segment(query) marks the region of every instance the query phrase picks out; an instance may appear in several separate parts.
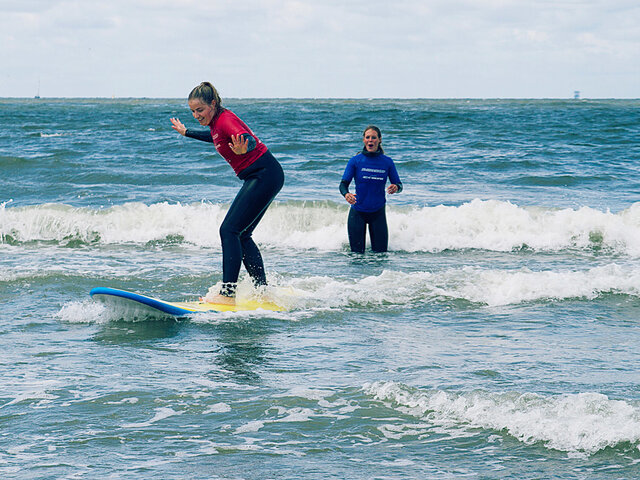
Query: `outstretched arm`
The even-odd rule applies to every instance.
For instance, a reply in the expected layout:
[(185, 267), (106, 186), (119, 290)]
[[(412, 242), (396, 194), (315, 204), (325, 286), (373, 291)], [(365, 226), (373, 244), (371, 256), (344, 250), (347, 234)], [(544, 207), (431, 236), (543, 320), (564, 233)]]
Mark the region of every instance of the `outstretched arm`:
[(180, 134), (187, 137), (192, 138), (211, 143), (213, 142), (210, 130), (201, 130), (192, 131), (186, 128), (186, 127), (179, 119), (175, 118), (171, 118), (172, 128)]
[(184, 136), (186, 135), (187, 128), (186, 127), (178, 118), (170, 118), (170, 120), (172, 124), (172, 128), (178, 132), (180, 134)]

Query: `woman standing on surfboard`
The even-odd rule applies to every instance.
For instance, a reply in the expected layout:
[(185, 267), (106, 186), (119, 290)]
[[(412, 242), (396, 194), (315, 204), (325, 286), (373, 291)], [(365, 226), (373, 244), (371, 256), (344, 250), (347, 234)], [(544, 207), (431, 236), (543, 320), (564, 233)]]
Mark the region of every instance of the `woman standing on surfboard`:
[(209, 126), (209, 131), (190, 131), (176, 118), (171, 118), (172, 128), (182, 135), (213, 143), (217, 151), (231, 166), (236, 174), (243, 182), (220, 227), (223, 261), (223, 275), (221, 289), (215, 297), (205, 299), (212, 303), (234, 304), (240, 268), (243, 263), (256, 286), (267, 285), (263, 261), (259, 250), (252, 238), (252, 233), (273, 200), (284, 184), (284, 174), (281, 166), (268, 149), (253, 133), (246, 124), (231, 111), (222, 107), (220, 96), (214, 86), (208, 82), (203, 82), (192, 90), (188, 98), (189, 107), (195, 119), (203, 126)]
[[(401, 192), (403, 188), (394, 163), (391, 158), (385, 155), (381, 145), (381, 132), (378, 127), (371, 125), (366, 128), (363, 134), (364, 147), (361, 153), (351, 158), (346, 167), (339, 188), (342, 195), (351, 206), (348, 218), (348, 234), (351, 252), (364, 253), (366, 238), (366, 230), (368, 225), (372, 248), (373, 252), (386, 252), (388, 244), (388, 230), (385, 210), (385, 186), (388, 177), (391, 183), (386, 190), (390, 195)], [(356, 194), (350, 193), (348, 188), (350, 183), (354, 178), (356, 186)]]

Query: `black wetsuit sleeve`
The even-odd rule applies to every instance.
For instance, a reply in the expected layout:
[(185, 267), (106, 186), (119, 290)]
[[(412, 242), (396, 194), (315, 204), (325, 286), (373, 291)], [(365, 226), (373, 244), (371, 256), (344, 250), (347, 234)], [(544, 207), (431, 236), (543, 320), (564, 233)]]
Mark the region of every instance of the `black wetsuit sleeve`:
[(210, 130), (196, 130), (194, 131), (187, 129), (184, 136), (211, 143), (213, 143), (213, 139), (212, 139)]
[(243, 139), (248, 139), (247, 149), (247, 153), (253, 150), (256, 146), (256, 142), (255, 138), (247, 133), (243, 133), (245, 134), (242, 134)]
[[(191, 130), (187, 129), (185, 133), (186, 137), (192, 138), (210, 143), (213, 143), (210, 130)], [(243, 138), (248, 139), (247, 152), (252, 151), (257, 146), (255, 138), (250, 135), (246, 133), (241, 135)]]
[(396, 193), (398, 193), (402, 192), (403, 188), (402, 182), (398, 181), (394, 184), (397, 185), (398, 189)]
[(350, 182), (346, 180), (342, 180), (340, 183), (339, 188), (340, 192), (344, 197), (348, 192), (349, 194), (349, 189), (348, 189)]

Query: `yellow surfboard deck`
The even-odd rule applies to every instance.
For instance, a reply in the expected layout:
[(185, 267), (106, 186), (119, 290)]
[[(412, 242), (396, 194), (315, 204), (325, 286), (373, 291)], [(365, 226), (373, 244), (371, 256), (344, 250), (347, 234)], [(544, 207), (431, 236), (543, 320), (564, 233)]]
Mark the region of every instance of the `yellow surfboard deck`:
[(229, 305), (197, 301), (185, 302), (166, 302), (167, 304), (193, 312), (197, 312), (218, 311), (222, 312), (227, 311), (243, 311), (260, 310), (258, 309), (273, 311), (284, 311), (284, 308), (274, 303), (251, 300), (246, 300), (244, 301), (240, 301), (234, 305)]
[(233, 305), (211, 303), (200, 301), (174, 302), (170, 302), (136, 293), (123, 290), (105, 287), (98, 287), (91, 290), (90, 295), (100, 301), (106, 304), (122, 304), (123, 302), (137, 304), (174, 316), (184, 316), (195, 313), (210, 312), (234, 312), (258, 310), (277, 311), (285, 311), (285, 308), (274, 303), (255, 300), (250, 300), (240, 301)]

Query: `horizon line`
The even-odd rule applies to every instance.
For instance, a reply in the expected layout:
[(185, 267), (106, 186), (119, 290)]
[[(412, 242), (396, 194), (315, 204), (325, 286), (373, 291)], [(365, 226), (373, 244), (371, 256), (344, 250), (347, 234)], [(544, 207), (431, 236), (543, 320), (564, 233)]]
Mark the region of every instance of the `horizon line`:
[[(252, 96), (244, 97), (229, 96), (224, 99), (247, 100), (570, 100), (574, 101), (587, 100), (640, 100), (640, 97), (575, 97), (571, 96), (563, 97), (276, 97), (256, 97)], [(2, 100), (12, 99), (19, 100), (60, 100), (73, 99), (77, 100), (88, 99), (113, 100), (182, 100), (187, 97), (175, 97), (123, 96), (0, 96)]]

